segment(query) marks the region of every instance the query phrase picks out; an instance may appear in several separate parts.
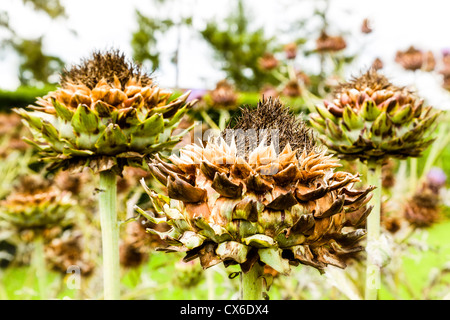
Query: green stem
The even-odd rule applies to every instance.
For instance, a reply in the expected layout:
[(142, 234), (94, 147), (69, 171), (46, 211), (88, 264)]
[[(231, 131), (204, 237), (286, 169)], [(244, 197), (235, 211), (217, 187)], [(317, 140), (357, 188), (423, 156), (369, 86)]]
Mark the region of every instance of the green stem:
[(47, 277), (45, 257), (44, 248), (44, 240), (42, 236), (38, 235), (34, 242), (34, 253), (33, 262), (36, 275), (38, 283), (39, 295), (40, 300), (47, 300), (46, 281)]
[(226, 122), (230, 117), (230, 113), (226, 110), (222, 109), (223, 110), (220, 110), (219, 124), (219, 128), (222, 132), (223, 131), (225, 130)]
[(410, 179), (409, 184), (411, 189), (413, 189), (417, 187), (417, 176), (418, 166), (418, 162), (417, 158), (410, 158)]
[(256, 263), (249, 272), (245, 273), (242, 272), (241, 285), (241, 300), (262, 300), (263, 280), (262, 276), (263, 274), (263, 267)]
[[(367, 244), (373, 243), (378, 241), (380, 236), (380, 223), (381, 201), (381, 173), (382, 163), (370, 162), (368, 166), (367, 179), (368, 184), (377, 187), (373, 192), (373, 196), (372, 200), (373, 208), (367, 219)], [(378, 291), (380, 283), (380, 267), (373, 263), (374, 260), (372, 256), (371, 257), (372, 252), (368, 252), (367, 257), (366, 276), (365, 299), (368, 300), (376, 300), (378, 297)]]
[(106, 300), (116, 300), (120, 299), (120, 275), (119, 252), (119, 228), (117, 220), (116, 203), (117, 192), (116, 181), (116, 175), (111, 171), (102, 171), (100, 174), (100, 186), (99, 203), (102, 238), (103, 264), (104, 298)]
[(449, 126), (447, 122), (443, 122), (440, 126), (437, 135), (436, 135), (439, 139), (439, 141), (435, 141), (432, 145), (431, 149), (428, 156), (422, 173), (422, 177), (427, 174), (440, 154), (450, 142), (450, 130), (448, 133), (447, 131)]
[(212, 120), (205, 110), (201, 110), (200, 114), (201, 112), (202, 117), (206, 122), (212, 129), (220, 130), (219, 126)]
[(210, 269), (205, 270), (206, 274), (207, 287), (208, 291), (208, 300), (215, 300), (215, 291), (214, 274), (214, 270)]

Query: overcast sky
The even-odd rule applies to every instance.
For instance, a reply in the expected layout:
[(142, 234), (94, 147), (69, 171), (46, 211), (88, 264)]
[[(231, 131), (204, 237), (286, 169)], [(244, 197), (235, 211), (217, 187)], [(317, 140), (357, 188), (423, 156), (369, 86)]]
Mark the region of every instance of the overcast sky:
[[(401, 72), (393, 61), (397, 50), (404, 50), (413, 45), (421, 49), (431, 50), (439, 57), (442, 49), (450, 47), (450, 38), (447, 33), (450, 28), (450, 0), (331, 0), (329, 11), (330, 23), (336, 33), (360, 29), (361, 22), (365, 17), (371, 20), (374, 32), (366, 37), (356, 37), (354, 42), (350, 43), (348, 50), (364, 50), (355, 64), (355, 70), (367, 67), (375, 57), (381, 57), (392, 80), (407, 84), (412, 81), (420, 82), (431, 96), (440, 95), (438, 103), (448, 103), (438, 85), (431, 85), (436, 82), (435, 76), (425, 75), (419, 77)], [(59, 56), (68, 63), (76, 63), (83, 57), (87, 56), (94, 49), (119, 48), (131, 56), (130, 42), (132, 33), (137, 27), (134, 12), (136, 8), (145, 13), (154, 13), (156, 9), (151, 7), (151, 2), (143, 0), (62, 0), (69, 18), (52, 21), (44, 14), (35, 12), (18, 0), (0, 0), (0, 9), (9, 12), (11, 25), (18, 34), (24, 37), (38, 37), (45, 34), (44, 48), (48, 54)], [(224, 76), (219, 70), (219, 65), (211, 59), (212, 50), (197, 37), (185, 31), (181, 46), (180, 73), (180, 86), (194, 88), (204, 87), (210, 88)], [(310, 16), (315, 2), (311, 0), (245, 0), (256, 26), (265, 26), (268, 34), (276, 35), (280, 42), (289, 41), (281, 30), (286, 29), (286, 22)], [(172, 2), (177, 5), (171, 8), (174, 18), (181, 12), (194, 13), (197, 18), (195, 23), (200, 24), (209, 19), (222, 19), (235, 4), (235, 0), (178, 0)], [(14, 89), (18, 84), (17, 75), (18, 59), (13, 55), (5, 51), (0, 57), (0, 88)], [(156, 75), (160, 84), (166, 86), (174, 86), (175, 73), (169, 62), (169, 54), (173, 51), (176, 41), (175, 37), (169, 36), (164, 41), (164, 50), (167, 54), (160, 72)]]

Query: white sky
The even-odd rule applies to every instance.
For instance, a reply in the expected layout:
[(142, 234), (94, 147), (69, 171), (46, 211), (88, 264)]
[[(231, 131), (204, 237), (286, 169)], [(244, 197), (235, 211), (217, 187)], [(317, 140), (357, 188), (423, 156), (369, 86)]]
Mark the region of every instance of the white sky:
[[(364, 37), (359, 34), (355, 41), (349, 44), (349, 51), (364, 47), (364, 51), (360, 53), (360, 58), (355, 64), (355, 73), (370, 65), (375, 57), (381, 57), (386, 66), (385, 71), (389, 78), (399, 84), (406, 85), (415, 80), (423, 85), (424, 91), (433, 96), (437, 104), (448, 104), (449, 96), (442, 93), (433, 75), (415, 76), (400, 71), (394, 60), (395, 52), (399, 49), (403, 50), (412, 45), (424, 50), (431, 50), (439, 56), (442, 49), (450, 47), (450, 38), (448, 34), (450, 27), (450, 0), (331, 0), (329, 16), (331, 26), (337, 26), (336, 32), (353, 30), (359, 31), (362, 19), (369, 18), (372, 22), (374, 32)], [(0, 10), (6, 10), (10, 16), (10, 23), (19, 35), (26, 37), (38, 37), (45, 34), (44, 48), (48, 54), (59, 56), (68, 63), (76, 63), (94, 49), (119, 48), (131, 56), (130, 42), (132, 33), (137, 27), (134, 15), (135, 7), (145, 13), (153, 13), (157, 9), (151, 7), (151, 2), (143, 0), (63, 0), (69, 19), (52, 21), (45, 14), (37, 13), (22, 4), (21, 0), (0, 0)], [(194, 88), (204, 87), (211, 88), (223, 77), (218, 64), (211, 59), (212, 51), (200, 38), (185, 32), (181, 45), (180, 74), (180, 86)], [(311, 16), (314, 1), (310, 0), (245, 0), (245, 4), (251, 9), (249, 13), (254, 18), (256, 26), (264, 25), (268, 33), (276, 35), (280, 42), (291, 40), (283, 32), (277, 31), (286, 28), (287, 22), (303, 17)], [(235, 0), (178, 0), (172, 2), (177, 5), (171, 9), (175, 18), (179, 12), (193, 12), (196, 16), (195, 24), (200, 27), (206, 19), (221, 19), (229, 12), (229, 8), (235, 6)], [(13, 89), (18, 85), (17, 74), (18, 59), (13, 55), (7, 52), (0, 55), (0, 88)], [(169, 62), (170, 57), (166, 57), (163, 61), (163, 68), (156, 74), (159, 84), (166, 86), (174, 86), (175, 73)], [(169, 54), (175, 47), (175, 37), (169, 35), (164, 41), (164, 51)], [(76, 37), (70, 30), (76, 31)]]

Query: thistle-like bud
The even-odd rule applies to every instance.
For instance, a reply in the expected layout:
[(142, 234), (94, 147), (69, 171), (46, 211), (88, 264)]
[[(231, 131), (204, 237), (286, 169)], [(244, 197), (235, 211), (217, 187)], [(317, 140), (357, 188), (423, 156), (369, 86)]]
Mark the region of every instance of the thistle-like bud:
[[(179, 156), (173, 155), (167, 161), (157, 157), (151, 160), (149, 167), (154, 177), (168, 188), (168, 196), (159, 194), (143, 185), (160, 217), (156, 217), (138, 208), (139, 212), (156, 225), (166, 222), (171, 228), (164, 233), (150, 227), (149, 231), (157, 234), (170, 245), (161, 249), (167, 252), (186, 252), (185, 262), (198, 258), (204, 269), (223, 262), (225, 266), (238, 263), (244, 272), (248, 272), (255, 263), (266, 265), (283, 274), (288, 273), (291, 265), (303, 264), (312, 266), (321, 271), (329, 264), (341, 267), (346, 267), (340, 256), (363, 249), (355, 244), (365, 234), (364, 230), (355, 228), (350, 231), (343, 226), (359, 226), (366, 218), (373, 207), (366, 207), (373, 187), (362, 190), (353, 190), (352, 186), (359, 181), (359, 175), (333, 169), (339, 166), (336, 160), (318, 148), (308, 128), (277, 100), (268, 99), (259, 103), (256, 109), (244, 109), (235, 126), (222, 133), (222, 137), (211, 138), (205, 146), (189, 145), (182, 149)], [(261, 137), (253, 134), (262, 131)]]
[(261, 69), (269, 71), (270, 70), (272, 70), (278, 67), (279, 63), (279, 62), (272, 53), (265, 53), (263, 56), (258, 59), (258, 62)]
[(369, 34), (373, 31), (371, 26), (370, 24), (370, 20), (366, 18), (365, 18), (362, 23), (361, 28), (361, 32), (365, 34)]
[(358, 78), (343, 84), (337, 88), (332, 101), (324, 101), (324, 106), (316, 105), (317, 113), (310, 114), (310, 123), (321, 135), (322, 140), (331, 151), (343, 158), (379, 161), (390, 157), (404, 159), (408, 157), (418, 157), (435, 140), (429, 137), (429, 133), (439, 113), (433, 111), (431, 106), (423, 107), (424, 101), (418, 98), (413, 92), (394, 86), (382, 75), (373, 69), (370, 70)]
[(319, 52), (337, 52), (342, 50), (345, 49), (347, 45), (346, 42), (342, 36), (332, 36), (328, 35), (324, 30), (316, 41), (316, 50)]
[(295, 59), (297, 55), (297, 44), (295, 43), (287, 43), (283, 48), (286, 55), (286, 58), (290, 60)]
[(5, 221), (19, 232), (26, 231), (31, 231), (32, 234), (41, 233), (56, 226), (63, 226), (69, 223), (70, 219), (69, 209), (73, 206), (70, 192), (65, 191), (61, 191), (36, 177), (26, 177), (21, 180), (21, 184), (4, 200), (0, 201), (0, 218)]
[(57, 90), (36, 101), (37, 106), (30, 106), (31, 111), (16, 109), (34, 134), (34, 141), (28, 141), (39, 149), (44, 160), (51, 163), (50, 169), (58, 168), (80, 170), (84, 167), (89, 167), (96, 171), (112, 170), (121, 175), (124, 165), (142, 166), (144, 156), (169, 149), (181, 140), (182, 135), (170, 137), (170, 133), (195, 101), (187, 102), (189, 91), (178, 98), (172, 98), (172, 93), (155, 85), (153, 79), (132, 62), (128, 62), (120, 52), (113, 51), (104, 53), (96, 52), (92, 57), (73, 67), (64, 71), (61, 77), (60, 86)]
[(404, 69), (414, 71), (420, 69), (426, 71), (430, 71), (434, 70), (436, 63), (433, 53), (431, 51), (423, 52), (417, 49), (413, 46), (411, 46), (405, 51), (397, 51), (395, 61), (401, 65)]
[(435, 168), (427, 174), (426, 179), (416, 191), (412, 197), (405, 203), (404, 210), (404, 216), (409, 223), (414, 226), (420, 228), (429, 227), (441, 219), (441, 204), (440, 189), (444, 186), (446, 179), (446, 175), (439, 169)]
[(237, 103), (238, 95), (233, 85), (226, 80), (222, 80), (217, 83), (215, 88), (210, 93), (210, 97), (214, 106), (215, 107), (220, 108), (231, 109), (236, 107)]

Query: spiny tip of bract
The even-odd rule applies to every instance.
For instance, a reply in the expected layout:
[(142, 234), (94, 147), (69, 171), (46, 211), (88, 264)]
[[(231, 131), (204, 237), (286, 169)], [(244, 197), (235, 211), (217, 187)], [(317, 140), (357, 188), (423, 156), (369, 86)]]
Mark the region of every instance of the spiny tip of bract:
[[(228, 141), (229, 137), (228, 132), (230, 128), (236, 132), (241, 130), (248, 133), (253, 129), (256, 134), (257, 143), (249, 144), (247, 140), (239, 143), (246, 143), (245, 149), (248, 156), (252, 151), (251, 146), (255, 147), (259, 145), (262, 139), (266, 139), (267, 146), (273, 143), (278, 143), (280, 152), (289, 144), (292, 149), (301, 152), (305, 150), (309, 152), (316, 148), (316, 141), (313, 134), (304, 121), (298, 118), (291, 112), (289, 108), (281, 103), (279, 99), (274, 99), (270, 97), (259, 101), (256, 108), (245, 107), (241, 108), (241, 115), (237, 120), (234, 126), (229, 126), (222, 132), (222, 136)], [(278, 138), (278, 141), (272, 141), (272, 137)], [(261, 135), (262, 132), (266, 132), (266, 135)]]
[(113, 84), (117, 78), (120, 82), (123, 88), (131, 78), (141, 82), (141, 86), (147, 86), (152, 84), (153, 80), (150, 75), (144, 72), (141, 68), (141, 66), (127, 59), (124, 53), (117, 49), (111, 49), (106, 51), (94, 51), (89, 58), (83, 59), (80, 64), (74, 65), (63, 70), (60, 79), (60, 84), (63, 88), (68, 84), (82, 84), (87, 86), (88, 88), (93, 89), (102, 79), (106, 80), (109, 84)]

